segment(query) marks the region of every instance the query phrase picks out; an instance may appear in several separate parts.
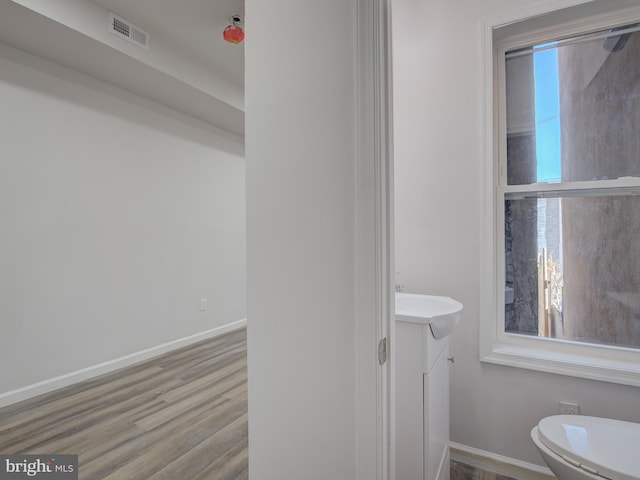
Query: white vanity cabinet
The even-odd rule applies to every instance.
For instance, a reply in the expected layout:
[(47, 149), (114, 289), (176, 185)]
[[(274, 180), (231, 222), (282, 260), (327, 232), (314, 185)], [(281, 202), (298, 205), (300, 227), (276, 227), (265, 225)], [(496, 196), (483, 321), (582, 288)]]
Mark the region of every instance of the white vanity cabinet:
[(450, 367), (448, 337), (436, 340), (428, 323), (417, 322), (415, 317), (409, 318), (396, 314), (396, 340), (395, 345), (396, 375), (396, 480), (448, 480), (450, 476), (449, 453), (449, 372)]

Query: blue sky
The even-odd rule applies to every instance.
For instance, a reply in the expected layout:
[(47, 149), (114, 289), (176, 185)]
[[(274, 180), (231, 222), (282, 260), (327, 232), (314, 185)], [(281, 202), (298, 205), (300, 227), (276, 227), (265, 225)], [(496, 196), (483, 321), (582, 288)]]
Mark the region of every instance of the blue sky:
[(537, 181), (542, 182), (557, 181), (561, 180), (561, 161), (560, 138), (558, 67), (557, 48), (551, 48), (533, 53), (534, 63), (535, 110), (537, 166)]

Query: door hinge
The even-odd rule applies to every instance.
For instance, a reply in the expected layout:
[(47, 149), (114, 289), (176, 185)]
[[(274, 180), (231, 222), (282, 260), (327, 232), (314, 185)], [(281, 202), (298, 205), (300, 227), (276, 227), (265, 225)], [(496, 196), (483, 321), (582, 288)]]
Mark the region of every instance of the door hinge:
[(388, 354), (387, 339), (386, 337), (381, 340), (380, 341), (378, 347), (378, 360), (380, 365), (384, 365), (384, 364), (387, 360)]

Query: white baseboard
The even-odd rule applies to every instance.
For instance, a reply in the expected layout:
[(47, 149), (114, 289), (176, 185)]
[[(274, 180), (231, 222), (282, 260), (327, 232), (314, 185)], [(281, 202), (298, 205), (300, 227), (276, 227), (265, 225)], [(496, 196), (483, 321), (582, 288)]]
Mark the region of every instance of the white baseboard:
[(453, 442), (450, 442), (450, 450), (451, 460), (472, 466), (478, 469), (514, 478), (520, 480), (557, 480), (551, 471), (547, 468), (489, 452), (464, 445)]
[(159, 345), (131, 354), (56, 377), (0, 394), (0, 408), (5, 406), (24, 400), (101, 375), (126, 367), (131, 366), (174, 350), (245, 327), (247, 319), (243, 319), (225, 325)]

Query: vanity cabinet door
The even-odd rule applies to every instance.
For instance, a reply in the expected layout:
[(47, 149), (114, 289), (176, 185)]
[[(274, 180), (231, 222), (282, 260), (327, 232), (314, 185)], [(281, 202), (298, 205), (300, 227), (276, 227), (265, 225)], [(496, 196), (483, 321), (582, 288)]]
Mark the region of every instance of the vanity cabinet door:
[(448, 358), (449, 351), (448, 342), (441, 352), (429, 373), (424, 375), (424, 444), (425, 448), (424, 457), (424, 464), (425, 480), (448, 480), (450, 475), (449, 468), (449, 366)]

